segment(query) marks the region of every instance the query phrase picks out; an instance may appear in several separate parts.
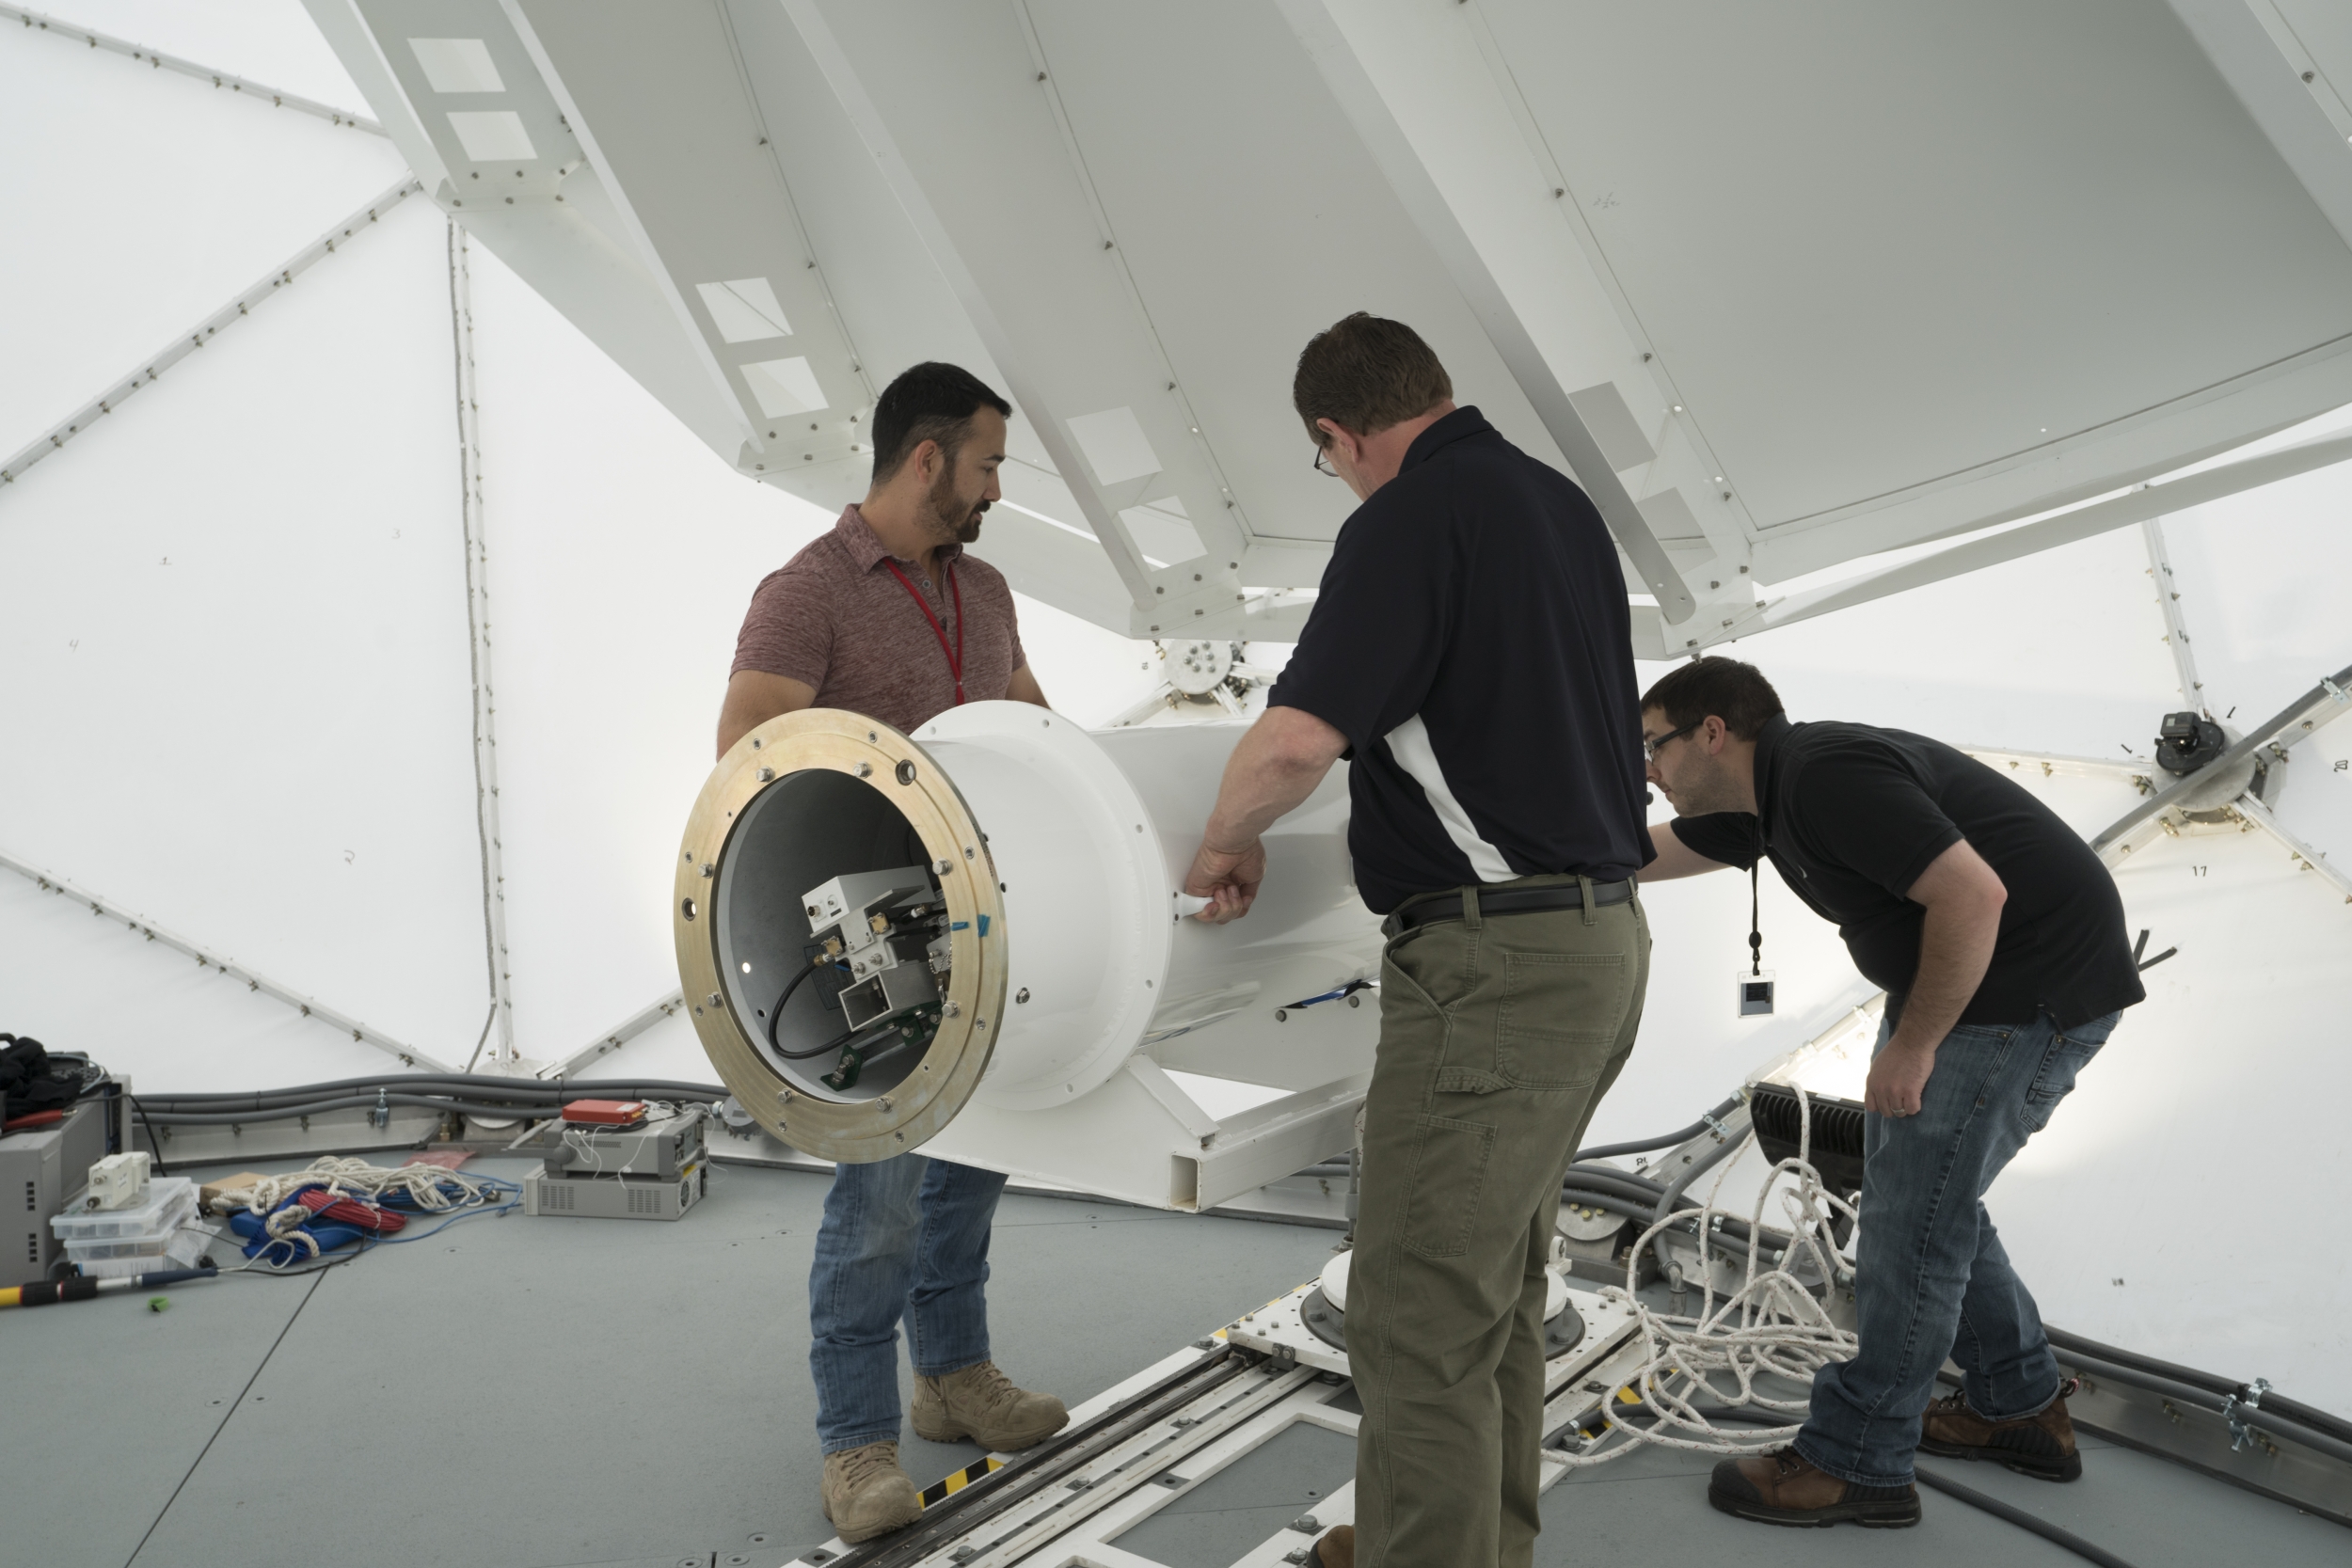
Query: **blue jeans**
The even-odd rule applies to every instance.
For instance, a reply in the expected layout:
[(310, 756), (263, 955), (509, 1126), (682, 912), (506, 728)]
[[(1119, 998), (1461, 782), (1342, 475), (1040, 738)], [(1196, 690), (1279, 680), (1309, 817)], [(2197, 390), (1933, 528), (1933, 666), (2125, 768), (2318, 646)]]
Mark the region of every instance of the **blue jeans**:
[(907, 1317), (912, 1361), (918, 1375), (938, 1377), (991, 1358), (985, 1304), (991, 1227), (1006, 1176), (910, 1153), (875, 1163), (838, 1164), (818, 1230), (810, 1282), (811, 1370), (818, 1400), (818, 1430), (824, 1454), (900, 1437), (898, 1326)]
[[(1815, 1377), (1808, 1419), (1792, 1444), (1802, 1457), (1828, 1474), (1866, 1486), (1908, 1486), (1926, 1406), (1947, 1356), (1960, 1364), (1968, 1406), (1994, 1422), (2037, 1415), (2058, 1396), (2058, 1373), (2035, 1303), (2007, 1258), (1982, 1200), (1985, 1190), (2048, 1117), (2107, 1037), (2120, 1013), (2061, 1031), (2045, 1012), (2026, 1024), (1957, 1026), (1940, 1044), (1918, 1114), (1902, 1119), (1868, 1115), (1855, 1284), (1859, 1346), (1855, 1359), (1824, 1367)], [(1883, 1049), (1892, 1029), (1883, 1025), (1877, 1048)]]

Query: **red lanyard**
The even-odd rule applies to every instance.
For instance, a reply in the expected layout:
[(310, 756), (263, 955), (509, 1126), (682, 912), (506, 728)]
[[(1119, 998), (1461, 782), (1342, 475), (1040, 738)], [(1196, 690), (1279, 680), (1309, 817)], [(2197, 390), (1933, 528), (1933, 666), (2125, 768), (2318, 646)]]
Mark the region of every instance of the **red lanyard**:
[(958, 626), (954, 647), (950, 648), (947, 638), (937, 616), (924, 597), (893, 561), (885, 558), (884, 562), (921, 609), (938, 639), (954, 682), (957, 705), (965, 702), (962, 681), (964, 616), (961, 608), (960, 587), (954, 576), (952, 561), (944, 571), (953, 600)]

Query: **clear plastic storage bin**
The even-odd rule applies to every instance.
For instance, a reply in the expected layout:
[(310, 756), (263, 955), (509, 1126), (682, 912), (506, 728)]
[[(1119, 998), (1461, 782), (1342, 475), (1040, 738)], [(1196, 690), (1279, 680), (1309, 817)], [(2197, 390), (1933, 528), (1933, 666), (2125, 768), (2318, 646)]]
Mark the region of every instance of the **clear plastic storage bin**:
[(194, 1216), (198, 1200), (197, 1185), (190, 1178), (152, 1178), (146, 1199), (138, 1207), (110, 1211), (86, 1212), (87, 1188), (77, 1191), (50, 1223), (57, 1238), (67, 1245), (127, 1239), (165, 1237)]
[(83, 1275), (96, 1277), (126, 1276), (191, 1267), (216, 1238), (192, 1225), (160, 1236), (90, 1243), (66, 1243), (66, 1254)]

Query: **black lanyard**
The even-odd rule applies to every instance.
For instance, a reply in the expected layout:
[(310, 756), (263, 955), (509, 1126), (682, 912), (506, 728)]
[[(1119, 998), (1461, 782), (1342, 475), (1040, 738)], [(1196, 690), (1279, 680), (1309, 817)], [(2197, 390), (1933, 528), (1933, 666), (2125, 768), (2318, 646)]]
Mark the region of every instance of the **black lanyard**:
[(1762, 942), (1760, 933), (1760, 892), (1758, 882), (1760, 874), (1761, 853), (1759, 849), (1758, 858), (1751, 865), (1752, 901), (1751, 933), (1748, 940), (1752, 954), (1752, 974), (1760, 978), (1760, 956)]

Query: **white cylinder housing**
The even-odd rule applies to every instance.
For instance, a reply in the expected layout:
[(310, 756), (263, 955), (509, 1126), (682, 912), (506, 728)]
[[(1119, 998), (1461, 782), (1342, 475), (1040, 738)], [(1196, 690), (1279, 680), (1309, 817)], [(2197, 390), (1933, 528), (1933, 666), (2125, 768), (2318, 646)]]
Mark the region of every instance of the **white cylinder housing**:
[[(699, 799), (680, 860), (675, 922), (682, 976), (701, 1037), (730, 1089), (754, 1117), (794, 1146), (839, 1161), (877, 1160), (922, 1146), (970, 1103), (1023, 1113), (1073, 1105), (1141, 1053), (1230, 1029), (1263, 1028), (1290, 1007), (1376, 975), (1382, 936), (1351, 885), (1344, 772), (1336, 772), (1266, 837), (1266, 880), (1248, 918), (1217, 927), (1191, 920), (1180, 890), (1242, 722), (1090, 733), (1035, 705), (996, 701), (952, 708), (910, 737), (853, 714), (812, 709), (763, 724), (723, 758)], [(863, 915), (845, 927), (836, 908), (805, 902), (817, 890), (888, 870), (898, 904), (871, 918), (905, 927), (901, 953), (930, 940), (938, 1000), (845, 1085), (830, 1043), (849, 1033), (836, 1004), (850, 966), (827, 958), (825, 938), (867, 942)], [(1375, 1015), (1358, 1011), (1346, 1022), (1368, 1056)]]

